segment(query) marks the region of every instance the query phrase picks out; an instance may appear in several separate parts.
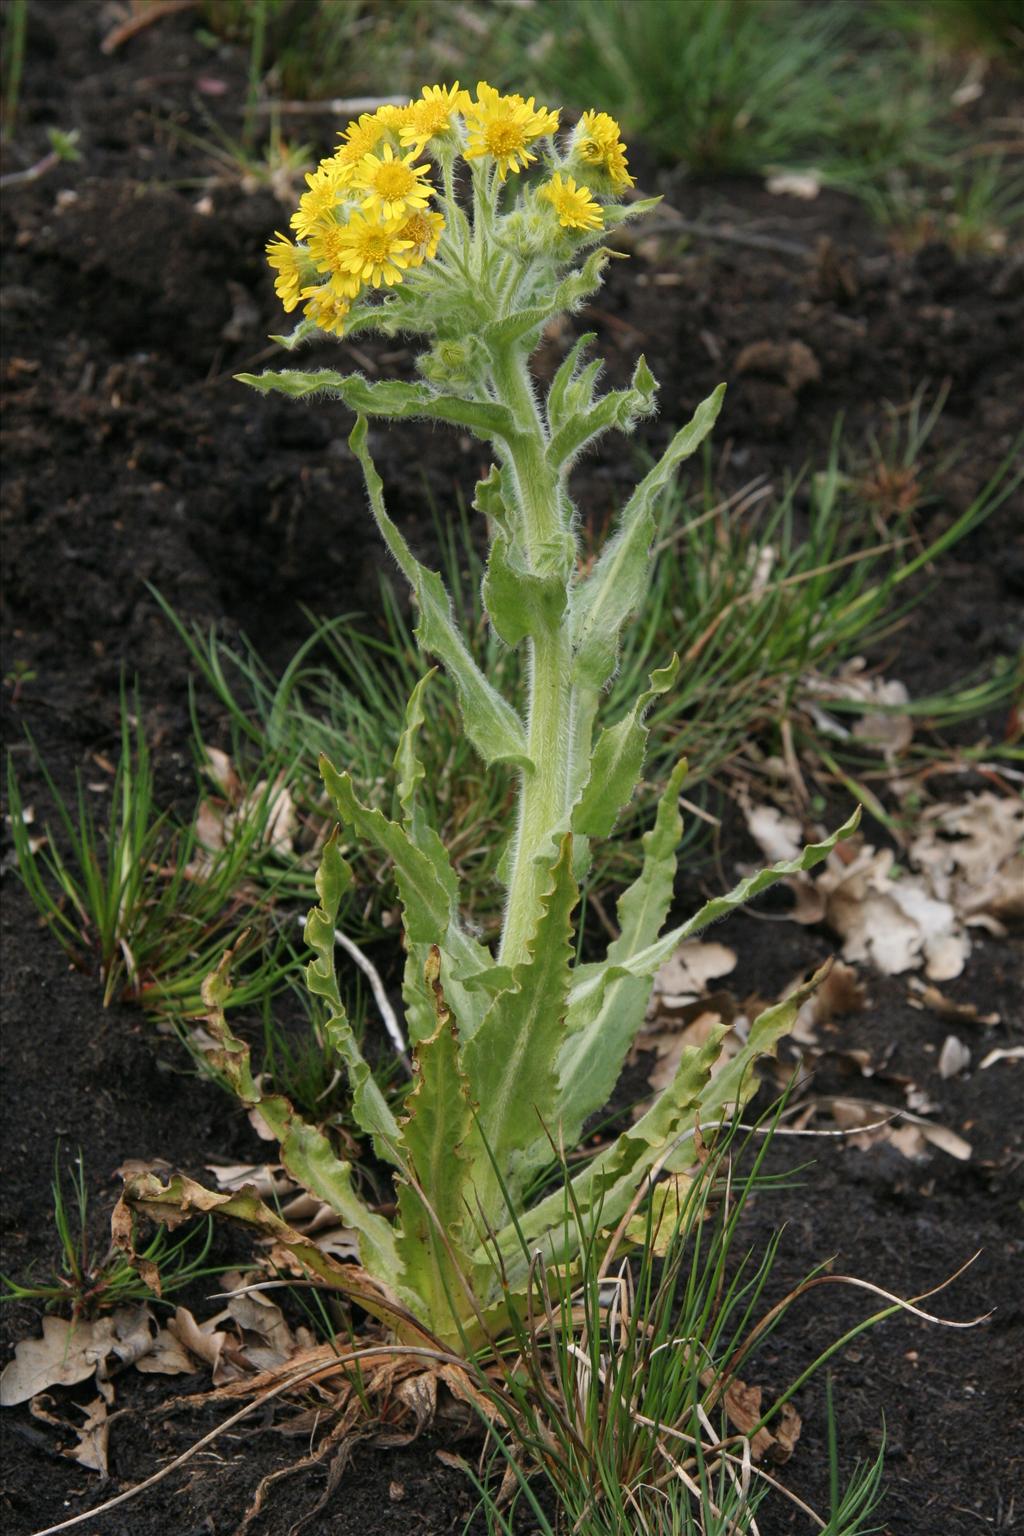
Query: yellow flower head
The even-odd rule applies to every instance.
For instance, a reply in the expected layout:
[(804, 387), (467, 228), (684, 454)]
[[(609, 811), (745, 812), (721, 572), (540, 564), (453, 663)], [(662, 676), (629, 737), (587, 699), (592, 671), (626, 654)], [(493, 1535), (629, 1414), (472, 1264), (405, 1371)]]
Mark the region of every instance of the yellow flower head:
[(311, 255), (319, 255), (318, 269), (335, 273), (340, 280), (348, 279), (377, 288), (383, 283), (390, 286), (400, 282), (411, 261), (412, 242), (400, 235), (403, 222), (400, 218), (386, 220), (372, 219), (357, 211), (346, 225), (336, 225), (315, 253), (312, 240), (310, 244)]
[(452, 87), (433, 85), (422, 88), (421, 98), (410, 103), (404, 112), (398, 132), (403, 147), (411, 147), (416, 155), (422, 154), (427, 143), (433, 139), (449, 133), (453, 127), (452, 120), (456, 113), (463, 111), (470, 101), (469, 93), (460, 87), (457, 80)]
[(599, 167), (609, 176), (614, 186), (623, 188), (633, 186), (634, 182), (628, 170), (625, 145), (621, 142), (619, 124), (609, 115), (603, 112), (587, 111), (582, 115), (575, 144), (575, 150), (581, 160), (588, 164)]
[(350, 121), (341, 136), (342, 142), (338, 147), (332, 160), (323, 164), (336, 164), (346, 184), (351, 179), (364, 158), (375, 150), (387, 133), (391, 125), (384, 117), (385, 111), (400, 112), (398, 108), (382, 108), (373, 114), (363, 114), (356, 120)]
[(366, 193), (361, 205), (364, 210), (386, 219), (396, 218), (426, 207), (433, 188), (422, 180), (429, 172), (428, 164), (414, 165), (415, 153), (396, 158), (390, 144), (385, 144), (381, 156), (370, 154), (364, 157), (354, 175), (353, 186)]
[(267, 262), (276, 274), (274, 282), (275, 291), (282, 303), (286, 313), (291, 313), (296, 307), (300, 298), (300, 286), (309, 263), (306, 252), (297, 248), (288, 238), (279, 232), (275, 232), (275, 239), (266, 245)]
[(586, 187), (577, 184), (571, 176), (563, 178), (560, 173), (555, 173), (550, 180), (539, 189), (538, 196), (552, 203), (562, 228), (580, 231), (593, 231), (603, 228), (603, 211)]
[(347, 284), (352, 297), (359, 289), (359, 279), (351, 273), (348, 261), (349, 243), (345, 233), (347, 225), (339, 222), (324, 223), (310, 234), (308, 248), (310, 261), (318, 272), (328, 274), (343, 286)]
[(306, 239), (319, 224), (333, 218), (335, 208), (344, 195), (339, 169), (332, 161), (323, 161), (315, 172), (307, 174), (305, 178), (309, 190), (300, 199), (298, 211), (290, 218), (290, 225), (301, 239)]
[(467, 160), (487, 156), (495, 160), (500, 180), (504, 181), (509, 171), (518, 172), (537, 159), (527, 148), (537, 138), (554, 133), (558, 126), (558, 112), (535, 108), (533, 96), (526, 100), (518, 95), (502, 96), (486, 82), (479, 82), (477, 89), (477, 99), (466, 104), (463, 109), (469, 136), (464, 155)]
[(404, 241), (408, 241), (411, 247), (409, 265), (415, 266), (421, 265), (425, 259), (433, 259), (436, 255), (441, 235), (445, 226), (445, 220), (441, 214), (433, 211), (417, 210), (409, 216), (398, 231), (399, 238)]
[(347, 290), (338, 287), (337, 280), (333, 279), (320, 286), (311, 286), (302, 289), (301, 296), (306, 302), (303, 312), (306, 317), (314, 322), (320, 329), (340, 337), (344, 332), (344, 324), (350, 309), (350, 295)]

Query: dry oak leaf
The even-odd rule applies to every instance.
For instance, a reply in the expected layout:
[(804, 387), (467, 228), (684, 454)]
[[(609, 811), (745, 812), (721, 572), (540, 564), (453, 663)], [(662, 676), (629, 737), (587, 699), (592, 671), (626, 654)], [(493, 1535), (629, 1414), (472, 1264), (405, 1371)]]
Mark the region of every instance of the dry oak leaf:
[(76, 1323), (52, 1315), (42, 1318), (42, 1337), (22, 1340), (16, 1347), (15, 1356), (0, 1374), (0, 1406), (11, 1406), (25, 1402), (53, 1385), (70, 1386), (86, 1380), (113, 1349), (114, 1323), (112, 1316), (103, 1317), (92, 1322), (80, 1321)]
[(109, 1437), (108, 1406), (104, 1397), (99, 1395), (80, 1410), (86, 1415), (85, 1423), (75, 1428), (78, 1444), (64, 1453), (89, 1469), (97, 1472), (105, 1479), (108, 1474), (108, 1447)]
[(828, 1024), (833, 1019), (849, 1014), (862, 1012), (867, 1005), (867, 996), (854, 968), (840, 960), (835, 962), (824, 979), (800, 1009), (790, 1037), (798, 1044), (813, 1045), (819, 1043), (816, 1026)]
[(169, 1373), (192, 1370), (191, 1362), (175, 1350), (174, 1341), (157, 1324), (148, 1306), (144, 1303), (134, 1307), (120, 1307), (112, 1314), (89, 1321), (73, 1321), (52, 1316), (42, 1318), (42, 1337), (23, 1340), (16, 1347), (15, 1356), (0, 1374), (0, 1406), (10, 1406), (27, 1401), (51, 1386), (72, 1386), (95, 1374), (101, 1387), (108, 1373), (108, 1361), (111, 1356), (122, 1365), (133, 1365), (143, 1371)]
[(927, 872), (934, 894), (949, 901), (966, 921), (1003, 931), (1004, 924), (1024, 920), (1024, 799), (986, 791), (958, 803), (940, 803), (927, 809), (922, 819), (922, 827), (908, 851), (916, 867)]
[(657, 999), (662, 998), (667, 1004), (672, 999), (691, 999), (701, 996), (706, 990), (708, 982), (729, 975), (737, 963), (736, 953), (724, 944), (699, 940), (687, 940), (682, 943), (656, 973), (653, 984), (654, 1008), (658, 1007)]
[[(926, 973), (931, 980), (946, 980), (959, 975), (970, 952), (970, 940), (961, 928), (954, 906), (931, 895), (922, 877), (891, 878), (894, 855), (890, 849), (877, 850), (865, 844), (848, 864), (829, 856), (824, 869), (813, 884), (816, 896), (823, 901), (823, 918), (843, 940), (843, 957), (848, 961), (868, 961), (885, 974), (900, 974), (924, 963)], [(799, 891), (805, 884), (797, 876), (786, 882)]]

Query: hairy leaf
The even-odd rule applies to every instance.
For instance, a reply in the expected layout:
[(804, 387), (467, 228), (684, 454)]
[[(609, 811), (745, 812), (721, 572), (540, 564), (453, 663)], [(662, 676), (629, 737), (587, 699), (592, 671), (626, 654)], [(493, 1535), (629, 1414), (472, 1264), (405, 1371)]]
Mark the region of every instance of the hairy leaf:
[(571, 913), (578, 899), (578, 887), (572, 872), (572, 838), (567, 834), (555, 864), (528, 959), (512, 968), (512, 986), (496, 997), (475, 1036), (463, 1048), (463, 1064), (478, 1111), (480, 1132), (490, 1157), (477, 1163), (476, 1182), (484, 1213), (493, 1220), (493, 1211), (504, 1203), (491, 1162), (506, 1182), (506, 1193), (515, 1201), (538, 1158), (545, 1160), (546, 1134), (557, 1110), (558, 1083), (554, 1064), (563, 1029), (571, 971), (572, 945)]
[[(702, 1045), (684, 1052), (673, 1081), (647, 1113), (572, 1180), (572, 1197), (581, 1218), (593, 1217), (603, 1229), (613, 1229), (627, 1212), (645, 1177), (656, 1171), (678, 1174), (694, 1163), (693, 1132), (698, 1122), (706, 1132), (729, 1120), (749, 1099), (757, 1084), (752, 1069), (756, 1059), (773, 1053), (780, 1039), (791, 1030), (800, 1008), (828, 971), (827, 965), (788, 997), (759, 1016), (742, 1051), (712, 1077), (712, 1069), (719, 1057), (725, 1026), (716, 1027)], [(509, 1285), (518, 1284), (529, 1262), (529, 1255), (539, 1247), (554, 1264), (571, 1261), (577, 1238), (575, 1225), (566, 1225), (566, 1192), (558, 1190), (529, 1211), (516, 1226), (510, 1224), (496, 1237), (496, 1246), (506, 1259)]]
[(603, 730), (595, 745), (590, 777), (574, 809), (572, 820), (573, 832), (605, 838), (611, 834), (618, 816), (631, 799), (641, 777), (649, 732), (643, 722), (644, 716), (654, 699), (672, 688), (679, 671), (679, 657), (674, 655), (668, 666), (652, 672), (649, 687), (619, 721)]
[(410, 941), (431, 944), (439, 942), (444, 938), (450, 918), (451, 902), (450, 892), (440, 880), (431, 860), (415, 845), (406, 829), (397, 823), (388, 820), (379, 809), (367, 807), (356, 797), (350, 775), (337, 771), (325, 756), (320, 758), (320, 770), (326, 788), (342, 821), (353, 829), (362, 840), (373, 845), (393, 863), (403, 907), (403, 919)]
[(558, 570), (543, 575), (527, 570), (520, 551), (500, 533), (494, 540), (483, 584), (483, 598), (491, 621), (501, 640), (513, 650), (526, 636), (549, 632), (558, 622), (566, 605), (566, 576)]
[(461, 1276), (468, 1272), (462, 1228), (473, 1213), (473, 1191), (466, 1185), (478, 1138), (467, 1080), (460, 1064), (457, 1025), (446, 1003), (440, 978), (440, 952), (435, 948), (429, 951), (424, 982), (432, 997), (435, 1013), (433, 1033), (418, 1042), (414, 1054), (415, 1080), (404, 1106), (403, 1141), (408, 1157), (407, 1176), (399, 1188), (400, 1229), (397, 1247), (406, 1285), (424, 1299), (427, 1315), (436, 1320), (445, 1316), (455, 1301), (457, 1316), (465, 1311)]
[(636, 365), (631, 385), (628, 389), (612, 391), (602, 397), (595, 403), (581, 401), (580, 407), (572, 412), (552, 438), (547, 449), (548, 463), (557, 471), (564, 471), (585, 447), (606, 431), (614, 427), (627, 432), (632, 431), (637, 419), (653, 411), (656, 385), (642, 355)]
[(694, 453), (714, 425), (723, 402), (725, 386), (721, 385), (697, 409), (690, 423), (678, 432), (660, 460), (635, 490), (623, 512), (618, 530), (604, 548), (588, 579), (577, 586), (572, 597), (572, 624), (577, 676), (581, 682), (599, 690), (606, 684), (617, 666), (619, 640), (624, 623), (640, 606), (649, 588), (649, 550), (655, 534), (658, 503), (682, 461)]
[(705, 903), (691, 919), (622, 961), (609, 964), (574, 988), (571, 997), (571, 1005), (576, 1006), (620, 976), (630, 975), (652, 977), (662, 962), (686, 939), (695, 935), (715, 921), (748, 902), (782, 878), (812, 868), (824, 859), (837, 843), (851, 836), (859, 824), (861, 812), (859, 805), (852, 816), (823, 842), (806, 846), (797, 858), (778, 862), (743, 879), (729, 892)]
[(225, 1077), (240, 1101), (257, 1110), (280, 1144), (281, 1161), (294, 1179), (334, 1210), (345, 1225), (357, 1232), (362, 1263), (376, 1274), (392, 1273), (396, 1262), (394, 1233), (388, 1221), (370, 1210), (353, 1188), (351, 1164), (338, 1158), (325, 1134), (302, 1120), (286, 1097), (276, 1094), (265, 1095), (251, 1073), (249, 1047), (232, 1034), (224, 1016), (224, 1003), (230, 991), (228, 968), (231, 956), (229, 951), (218, 969), (203, 983), (203, 999), (209, 1010), (204, 1026), (217, 1043), (205, 1053), (213, 1068)]
[(375, 519), (388, 546), (413, 589), (420, 614), (417, 636), (424, 648), (439, 658), (455, 682), (467, 734), (486, 763), (511, 762), (525, 768), (529, 763), (525, 731), (519, 716), (491, 685), (473, 659), (452, 618), (451, 603), (440, 576), (418, 562), (384, 508), (381, 481), (366, 446), (367, 430), (365, 418), (360, 417), (350, 437), (350, 444), (362, 466)]
[(445, 980), (464, 1031), (471, 1033), (484, 1015), (483, 999), (466, 991), (462, 978), (487, 969), (492, 962), (488, 951), (462, 929), (459, 919), (457, 882), (439, 838), (430, 828), (425, 833), (426, 851), (417, 845), (407, 828), (386, 818), (379, 809), (367, 807), (356, 797), (350, 776), (336, 771), (325, 756), (319, 761), (324, 784), (342, 820), (364, 841), (373, 844), (392, 864), (402, 903), (404, 926), (410, 946), (410, 961), (406, 969), (403, 990), (409, 1015), (407, 1022), (413, 1037), (432, 1030), (430, 1002), (422, 988), (424, 956), (417, 946), (441, 944), (446, 967)]
[(279, 392), (294, 398), (322, 394), (341, 399), (359, 415), (403, 419), (424, 417), (467, 428), (484, 440), (514, 438), (514, 423), (509, 409), (500, 404), (437, 392), (428, 384), (389, 380), (372, 383), (359, 373), (343, 375), (333, 370), (322, 369), (310, 372), (296, 370), (268, 371), (260, 375), (241, 373), (235, 378), (263, 393)]
[(596, 339), (596, 332), (586, 332), (578, 338), (560, 365), (549, 388), (545, 407), (549, 430), (554, 434), (559, 430), (573, 409), (573, 404), (568, 398), (568, 390), (575, 380), (583, 353)]
[(344, 1066), (352, 1097), (352, 1111), (357, 1123), (365, 1133), (373, 1136), (376, 1154), (386, 1160), (397, 1161), (395, 1150), (398, 1139), (397, 1123), (358, 1045), (339, 992), (335, 966), (335, 929), (341, 896), (352, 880), (351, 871), (337, 849), (337, 831), (336, 827), (324, 846), (316, 878), (319, 905), (309, 910), (305, 928), (305, 939), (316, 955), (306, 968), (306, 981), (309, 992), (326, 1002), (328, 1013), (324, 1028), (328, 1042)]

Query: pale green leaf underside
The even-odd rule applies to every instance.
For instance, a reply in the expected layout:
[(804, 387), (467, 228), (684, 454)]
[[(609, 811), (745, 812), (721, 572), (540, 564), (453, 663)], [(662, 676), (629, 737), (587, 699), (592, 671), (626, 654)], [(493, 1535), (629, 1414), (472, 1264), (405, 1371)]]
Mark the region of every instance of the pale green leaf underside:
[(682, 462), (693, 454), (714, 426), (724, 398), (725, 385), (720, 385), (697, 409), (690, 423), (679, 431), (659, 461), (638, 486), (624, 509), (617, 532), (606, 545), (589, 578), (578, 586), (573, 595), (573, 638), (580, 681), (601, 689), (616, 668), (620, 632), (628, 617), (640, 607), (649, 585), (649, 550), (655, 534), (658, 502)]
[(486, 678), (471, 655), (453, 620), (450, 600), (438, 573), (427, 569), (415, 557), (384, 508), (382, 483), (367, 449), (366, 419), (360, 416), (349, 441), (363, 469), (374, 518), (390, 550), (413, 589), (420, 615), (417, 635), (424, 648), (439, 659), (455, 682), (467, 734), (486, 763), (509, 762), (524, 767), (529, 764), (525, 729), (518, 715)]

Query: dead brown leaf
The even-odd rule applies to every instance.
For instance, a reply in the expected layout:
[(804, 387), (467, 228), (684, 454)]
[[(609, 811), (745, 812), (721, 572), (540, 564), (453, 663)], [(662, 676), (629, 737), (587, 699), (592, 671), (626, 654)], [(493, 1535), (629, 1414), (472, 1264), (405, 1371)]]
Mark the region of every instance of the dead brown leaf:
[[(750, 1440), (751, 1457), (756, 1461), (769, 1459), (777, 1464), (787, 1461), (792, 1454), (801, 1432), (801, 1417), (791, 1403), (785, 1403), (775, 1417), (773, 1430), (762, 1425)], [(724, 1404), (729, 1421), (739, 1433), (749, 1437), (762, 1417), (763, 1390), (760, 1386), (749, 1385), (736, 1376), (729, 1378), (724, 1395)], [(714, 1384), (714, 1373), (709, 1370), (701, 1373), (701, 1381), (706, 1387)]]
[(790, 1036), (799, 1044), (812, 1045), (819, 1043), (817, 1028), (845, 1015), (862, 1012), (867, 1004), (867, 996), (854, 968), (840, 960), (835, 962), (819, 986), (801, 1007)]
[(0, 1374), (0, 1406), (13, 1406), (27, 1401), (50, 1387), (75, 1385), (94, 1374), (97, 1366), (113, 1350), (114, 1324), (110, 1316), (90, 1322), (81, 1319), (76, 1323), (53, 1316), (45, 1316), (42, 1321), (42, 1337), (23, 1340), (16, 1346), (15, 1355)]
[(189, 1308), (178, 1307), (167, 1325), (168, 1331), (184, 1350), (210, 1367), (212, 1381), (216, 1387), (235, 1380), (245, 1374), (241, 1367), (232, 1361), (228, 1347), (230, 1342), (227, 1333), (217, 1328), (215, 1324), (227, 1315), (223, 1312), (199, 1325)]
[(874, 1123), (893, 1116), (893, 1106), (875, 1102), (846, 1098), (833, 1098), (825, 1104), (837, 1126), (843, 1129), (865, 1128), (862, 1134), (848, 1137), (846, 1143), (864, 1151), (877, 1143), (888, 1142), (910, 1160), (919, 1160), (926, 1156), (929, 1143), (960, 1161), (970, 1160), (973, 1148), (966, 1140), (948, 1128), (907, 1110), (898, 1111), (898, 1121), (880, 1125)]
[(965, 921), (998, 926), (1024, 920), (1024, 800), (1017, 796), (1000, 796), (988, 790), (958, 803), (938, 803), (923, 813), (921, 829), (911, 844), (910, 855), (916, 866), (927, 873), (935, 893), (952, 903)]
[(718, 979), (731, 973), (737, 962), (737, 953), (724, 944), (697, 940), (687, 940), (682, 943), (656, 973), (653, 986), (654, 999), (663, 998), (668, 1002), (696, 998), (705, 993), (709, 981)]
[(86, 1415), (85, 1423), (74, 1428), (78, 1444), (64, 1453), (85, 1467), (99, 1473), (104, 1480), (108, 1475), (109, 1426), (107, 1402), (101, 1394), (79, 1410)]
[(178, 1358), (146, 1303), (119, 1308), (111, 1314), (92, 1320), (80, 1319), (74, 1322), (49, 1315), (42, 1320), (42, 1337), (20, 1341), (13, 1357), (0, 1376), (0, 1405), (10, 1406), (27, 1401), (52, 1386), (72, 1386), (95, 1374), (99, 1390), (104, 1393), (112, 1365), (136, 1367), (145, 1371), (192, 1369), (191, 1364)]

